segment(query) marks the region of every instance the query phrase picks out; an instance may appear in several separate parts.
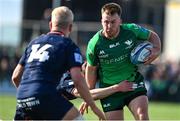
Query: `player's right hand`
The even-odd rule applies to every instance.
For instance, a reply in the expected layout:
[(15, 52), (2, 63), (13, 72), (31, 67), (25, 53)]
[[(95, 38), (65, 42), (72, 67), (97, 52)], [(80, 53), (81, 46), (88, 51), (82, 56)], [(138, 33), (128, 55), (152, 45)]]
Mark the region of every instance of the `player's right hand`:
[(116, 92), (122, 92), (133, 91), (134, 90), (133, 85), (135, 83), (131, 82), (128, 82), (130, 81), (126, 80), (124, 81), (123, 81), (118, 84), (113, 85), (113, 89), (114, 88)]

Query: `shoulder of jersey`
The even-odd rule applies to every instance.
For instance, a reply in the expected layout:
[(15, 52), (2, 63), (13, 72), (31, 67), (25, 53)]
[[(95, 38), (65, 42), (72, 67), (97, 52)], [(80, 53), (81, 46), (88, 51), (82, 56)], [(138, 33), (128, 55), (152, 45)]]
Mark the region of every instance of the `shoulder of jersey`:
[(138, 26), (136, 24), (132, 23), (127, 23), (120, 25), (125, 29), (129, 29), (136, 28)]

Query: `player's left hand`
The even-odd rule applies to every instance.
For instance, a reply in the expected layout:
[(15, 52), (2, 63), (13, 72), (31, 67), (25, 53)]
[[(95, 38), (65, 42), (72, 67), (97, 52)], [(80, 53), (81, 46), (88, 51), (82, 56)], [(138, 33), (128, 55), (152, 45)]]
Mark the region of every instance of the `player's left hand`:
[[(105, 115), (102, 111), (101, 113), (101, 109), (100, 111), (96, 106), (93, 108), (91, 106), (92, 111), (98, 116), (100, 121), (105, 121), (106, 119)], [(83, 102), (80, 106), (79, 110), (80, 114), (82, 114), (83, 115), (86, 110), (86, 113), (88, 113), (88, 109), (89, 105), (85, 102)]]
[(80, 115), (81, 113), (83, 115), (86, 110), (86, 113), (88, 113), (88, 107), (89, 107), (86, 102), (85, 102), (81, 103), (81, 104), (79, 108)]

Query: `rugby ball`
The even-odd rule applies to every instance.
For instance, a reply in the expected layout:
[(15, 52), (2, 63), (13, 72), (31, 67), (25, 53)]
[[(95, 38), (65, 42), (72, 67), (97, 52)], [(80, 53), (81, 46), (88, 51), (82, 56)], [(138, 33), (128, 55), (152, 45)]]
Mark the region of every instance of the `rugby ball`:
[(146, 58), (150, 55), (150, 50), (146, 49), (149, 48), (153, 48), (153, 46), (150, 42), (146, 41), (147, 42), (143, 42), (139, 44), (132, 50), (130, 55), (130, 59), (133, 64), (140, 64), (144, 63)]

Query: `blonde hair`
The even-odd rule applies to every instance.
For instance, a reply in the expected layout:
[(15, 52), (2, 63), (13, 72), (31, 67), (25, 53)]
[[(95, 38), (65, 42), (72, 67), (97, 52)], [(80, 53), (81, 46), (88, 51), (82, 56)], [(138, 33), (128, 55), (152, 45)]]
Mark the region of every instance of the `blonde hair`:
[(120, 17), (121, 17), (122, 11), (122, 9), (120, 5), (116, 3), (108, 3), (104, 5), (101, 10), (101, 14), (105, 13), (104, 12), (109, 15), (113, 15), (117, 13), (119, 16)]
[(70, 24), (73, 22), (74, 16), (72, 12), (68, 7), (64, 6), (62, 6), (55, 8), (52, 12), (51, 17), (52, 27), (65, 28)]

